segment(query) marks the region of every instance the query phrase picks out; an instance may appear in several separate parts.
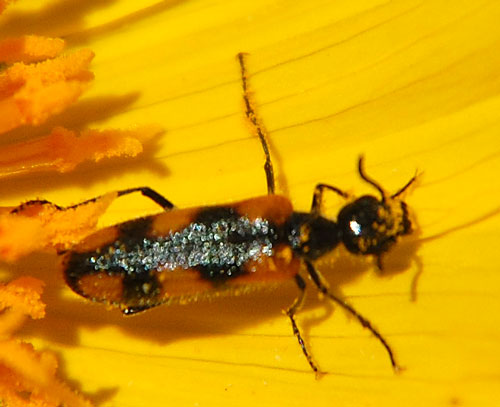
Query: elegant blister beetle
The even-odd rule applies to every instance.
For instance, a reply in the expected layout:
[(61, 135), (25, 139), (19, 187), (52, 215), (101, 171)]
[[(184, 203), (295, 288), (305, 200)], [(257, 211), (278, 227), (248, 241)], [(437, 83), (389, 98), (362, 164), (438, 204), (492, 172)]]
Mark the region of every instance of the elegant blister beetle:
[(294, 279), (300, 294), (286, 311), (292, 325), (293, 331), (310, 366), (315, 372), (319, 371), (304, 342), (294, 316), (304, 302), (306, 283), (300, 273), (307, 273), (320, 292), (351, 314), (378, 339), (385, 349), (394, 368), (398, 368), (392, 349), (382, 335), (370, 322), (343, 299), (330, 292), (314, 265), (315, 261), (342, 244), (350, 253), (374, 256), (381, 267), (380, 259), (402, 236), (411, 233), (412, 227), (406, 204), (401, 198), (402, 193), (414, 182), (415, 177), (394, 194), (389, 195), (365, 173), (363, 158), (359, 158), (358, 171), (361, 178), (376, 189), (380, 197), (366, 195), (350, 201), (339, 212), (336, 220), (326, 218), (321, 211), (324, 192), (331, 191), (348, 200), (348, 195), (338, 188), (325, 184), (318, 184), (315, 188), (310, 212), (296, 212), (287, 198), (276, 194), (273, 168), (266, 136), (258, 121), (248, 93), (244, 54), (239, 54), (246, 116), (253, 125), (262, 145), (266, 159), (264, 167), (267, 181), (267, 195), (225, 205), (179, 209), (152, 189), (145, 187), (119, 191), (118, 195), (140, 192), (161, 206), (165, 212), (132, 220), (102, 229), (92, 234), (63, 254), (63, 271), (66, 282), (73, 291), (90, 300), (118, 307), (128, 316), (164, 304), (189, 302), (222, 294), (237, 294), (247, 292), (267, 284)]

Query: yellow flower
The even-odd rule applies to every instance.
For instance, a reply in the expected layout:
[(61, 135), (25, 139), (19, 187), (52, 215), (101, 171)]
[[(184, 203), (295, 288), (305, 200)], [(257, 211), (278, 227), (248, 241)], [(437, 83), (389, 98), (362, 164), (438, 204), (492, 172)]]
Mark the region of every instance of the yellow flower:
[[(61, 115), (65, 127), (127, 128), (136, 124), (155, 123), (166, 131), (134, 164), (86, 165), (65, 176), (47, 174), (1, 183), (6, 206), (39, 196), (64, 206), (112, 191), (142, 185), (150, 186), (181, 207), (229, 202), (266, 193), (261, 146), (245, 120), (237, 53), (248, 51), (249, 80), (258, 113), (268, 131), (280, 191), (289, 196), (298, 210), (308, 210), (315, 184), (321, 181), (358, 194), (375, 193), (356, 173), (357, 156), (365, 154), (367, 172), (390, 191), (397, 191), (417, 170), (422, 175), (405, 199), (418, 219), (420, 244), (409, 245), (389, 256), (383, 273), (340, 252), (334, 262), (319, 266), (329, 284), (367, 317), (387, 337), (405, 371), (395, 375), (380, 344), (354, 320), (326, 301), (319, 301), (312, 287), (298, 320), (314, 358), (327, 375), (316, 381), (294, 339), (288, 320), (279, 313), (296, 298), (293, 281), (268, 292), (179, 306), (162, 307), (132, 318), (82, 300), (65, 287), (54, 256), (34, 255), (2, 268), (1, 277), (10, 278), (26, 273), (45, 281), (46, 318), (26, 324), (20, 333), (37, 348), (56, 351), (63, 366), (61, 376), (96, 404), (101, 406), (230, 405), (392, 406), (493, 405), (498, 404), (500, 285), (496, 254), (500, 241), (499, 77), (500, 5), (496, 2), (420, 2), (412, 1), (304, 2), (240, 1), (216, 3), (196, 0), (183, 2), (108, 2), (99, 8), (80, 2), (63, 7), (15, 4), (6, 10), (0, 22), (0, 32), (12, 37), (40, 15), (34, 34), (65, 38), (69, 47), (89, 47), (96, 54), (92, 66), (95, 83), (78, 105)], [(114, 201), (102, 223), (108, 224), (154, 212), (157, 208), (139, 196)], [(334, 196), (326, 204), (333, 217), (343, 202)], [(416, 302), (410, 299), (412, 282), (419, 271)]]

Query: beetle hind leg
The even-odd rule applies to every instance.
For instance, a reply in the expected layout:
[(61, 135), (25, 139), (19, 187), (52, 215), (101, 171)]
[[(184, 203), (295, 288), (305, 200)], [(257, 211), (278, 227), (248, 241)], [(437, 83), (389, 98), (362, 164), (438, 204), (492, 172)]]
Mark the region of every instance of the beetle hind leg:
[(297, 324), (295, 320), (295, 315), (301, 308), (305, 298), (305, 294), (306, 284), (302, 277), (298, 273), (295, 277), (295, 280), (300, 291), (299, 296), (295, 299), (293, 303), (285, 312), (291, 321), (293, 332), (298, 341), (303, 353), (312, 369), (316, 373), (317, 377), (320, 373), (319, 369), (313, 360), (311, 355), (308, 350), (306, 345), (303, 339)]

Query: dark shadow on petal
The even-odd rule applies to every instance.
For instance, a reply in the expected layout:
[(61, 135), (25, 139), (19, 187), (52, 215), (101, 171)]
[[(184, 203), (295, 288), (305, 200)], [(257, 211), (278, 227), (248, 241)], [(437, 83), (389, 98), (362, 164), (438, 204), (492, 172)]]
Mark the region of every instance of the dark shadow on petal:
[(185, 2), (187, 0), (165, 0), (141, 9), (101, 25), (87, 29), (83, 29), (79, 31), (64, 36), (64, 39), (68, 41), (69, 44), (78, 46), (85, 45), (94, 40), (110, 34), (124, 27), (129, 26), (144, 19), (158, 14)]
[(85, 24), (85, 19), (87, 15), (99, 9), (108, 7), (117, 1), (115, 0), (96, 0), (82, 1), (61, 0), (51, 2), (39, 10), (21, 11), (16, 10), (15, 5), (8, 9), (4, 16), (0, 25), (0, 31), (3, 37), (21, 36), (27, 33), (31, 34), (57, 37), (80, 30)]
[[(97, 163), (91, 161), (87, 161), (77, 166), (74, 170), (67, 173), (59, 173), (52, 171), (29, 173), (2, 179), (0, 183), (0, 196), (7, 201), (11, 195), (23, 196), (25, 200), (45, 198), (40, 191), (50, 191), (78, 186), (84, 188), (94, 184), (120, 178), (124, 173), (130, 173), (148, 171), (160, 177), (167, 177), (169, 172), (163, 161), (157, 160), (154, 156), (159, 147), (163, 135), (159, 134), (144, 144), (144, 151), (136, 157), (116, 157), (102, 160)], [(115, 190), (133, 187), (144, 186), (140, 179), (133, 185), (116, 185)], [(76, 196), (72, 204), (91, 197)], [(162, 187), (146, 185), (158, 189), (162, 193)], [(58, 202), (58, 204), (70, 204), (69, 202), (65, 203)], [(100, 193), (111, 192), (104, 190)]]
[(79, 101), (67, 108), (62, 112), (51, 117), (45, 122), (37, 126), (23, 126), (3, 134), (0, 142), (0, 146), (14, 142), (48, 136), (54, 127), (59, 126), (65, 127), (70, 130), (79, 131), (88, 128), (92, 128), (92, 124), (96, 122), (103, 121), (123, 112), (137, 101), (140, 95), (139, 91), (123, 95), (108, 95), (91, 98), (83, 99)]
[[(36, 195), (40, 195), (40, 191), (50, 191), (66, 187), (77, 186), (86, 187), (95, 183), (117, 178), (124, 173), (146, 170), (165, 178), (169, 173), (162, 160), (157, 160), (155, 156), (159, 148), (164, 132), (159, 133), (143, 143), (143, 152), (136, 157), (115, 157), (101, 160), (97, 163), (90, 161), (83, 162), (70, 172), (62, 173), (51, 171), (25, 172), (18, 175), (1, 179), (0, 188), (0, 196), (7, 200), (13, 193), (16, 197), (20, 195), (28, 199), (34, 199)], [(93, 124), (107, 119), (122, 112), (137, 100), (139, 93), (132, 93), (127, 95), (117, 96), (104, 96), (83, 100), (70, 107), (63, 112), (50, 118), (47, 122), (39, 126), (25, 126), (4, 134), (0, 146), (5, 145), (46, 136), (57, 126), (61, 126), (78, 131), (87, 128), (102, 128)], [(117, 186), (117, 189), (125, 187), (142, 186), (142, 182), (138, 181), (139, 185)]]
[[(420, 261), (418, 257), (418, 251), (421, 245), (418, 240), (418, 232), (406, 238), (400, 240), (389, 252), (384, 254), (382, 263), (384, 269), (378, 270), (376, 263), (376, 259), (370, 256), (358, 256), (350, 254), (344, 247), (337, 248), (333, 261), (318, 265), (317, 268), (328, 283), (332, 291), (339, 295), (343, 296), (339, 290), (341, 288), (354, 283), (365, 273), (374, 273), (382, 279), (390, 279), (396, 275), (409, 272), (414, 273), (421, 267)], [(412, 287), (408, 284), (408, 292), (394, 293), (390, 293), (390, 295), (400, 295), (407, 296), (409, 300), (412, 296)]]
[[(92, 393), (81, 390), (84, 383), (81, 382), (79, 377), (74, 377), (67, 373), (66, 362), (63, 356), (59, 352), (49, 349), (50, 353), (57, 355), (57, 362), (58, 364), (56, 377), (63, 380), (65, 385), (68, 385), (72, 391), (75, 391), (81, 395), (86, 399), (90, 400), (96, 406), (107, 402), (111, 402), (118, 393), (120, 389), (119, 385), (105, 388), (100, 388)], [(95, 367), (95, 371), (100, 373), (101, 368), (96, 361)]]
[[(39, 337), (65, 345), (79, 345), (79, 331), (82, 327), (91, 330), (98, 330), (107, 326), (116, 326), (132, 337), (143, 338), (159, 344), (165, 344), (185, 338), (198, 337), (205, 337), (216, 334), (228, 334), (242, 328), (260, 324), (264, 321), (281, 315), (281, 311), (289, 306), (297, 294), (297, 290), (292, 281), (276, 286), (272, 289), (257, 291), (242, 296), (214, 298), (214, 301), (201, 301), (184, 305), (160, 306), (149, 311), (130, 317), (125, 317), (118, 309), (108, 310), (101, 304), (93, 303), (72, 293), (63, 280), (59, 256), (39, 253), (28, 256), (13, 264), (2, 264), (2, 269), (7, 270), (11, 279), (23, 275), (28, 275), (41, 279), (46, 283), (42, 297), (47, 306), (45, 319), (38, 321), (30, 321), (21, 329), (20, 334)], [(292, 345), (295, 340), (291, 328), (281, 333), (289, 337)], [(306, 308), (310, 308), (310, 303), (317, 303), (312, 294)], [(102, 343), (102, 347), (106, 348), (107, 344)], [(113, 349), (113, 344), (108, 345)]]
[(59, 0), (50, 4), (38, 11), (17, 11), (13, 8), (5, 15), (0, 26), (0, 31), (4, 37), (19, 36), (26, 34), (27, 30), (32, 34), (56, 37), (61, 37), (67, 40), (70, 45), (83, 45), (95, 38), (102, 36), (128, 25), (132, 24), (181, 4), (185, 0), (164, 0), (150, 6), (139, 9), (131, 13), (96, 27), (86, 29), (86, 16), (97, 10), (111, 6), (117, 0), (99, 0), (77, 1)]

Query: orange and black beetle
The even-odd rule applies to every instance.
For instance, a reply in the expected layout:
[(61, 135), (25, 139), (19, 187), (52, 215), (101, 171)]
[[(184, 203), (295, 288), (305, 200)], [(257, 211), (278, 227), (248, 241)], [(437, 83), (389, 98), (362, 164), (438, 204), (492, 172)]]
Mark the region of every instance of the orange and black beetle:
[(301, 293), (286, 312), (291, 321), (294, 333), (312, 369), (319, 372), (305, 345), (295, 320), (295, 315), (304, 300), (306, 282), (299, 274), (302, 264), (319, 291), (356, 317), (384, 346), (394, 368), (398, 368), (392, 350), (383, 337), (366, 319), (344, 300), (330, 292), (314, 266), (315, 261), (342, 243), (350, 253), (375, 256), (381, 268), (380, 257), (396, 243), (399, 237), (413, 231), (406, 205), (399, 196), (414, 182), (415, 176), (396, 193), (389, 195), (374, 181), (365, 174), (361, 157), (358, 166), (360, 177), (379, 191), (380, 199), (367, 194), (343, 206), (335, 220), (328, 219), (321, 214), (323, 193), (327, 190), (348, 198), (346, 193), (333, 186), (322, 184), (316, 186), (310, 213), (296, 212), (287, 198), (274, 193), (274, 175), (267, 141), (248, 96), (244, 58), (240, 53), (239, 58), (242, 74), (247, 117), (253, 123), (266, 155), (265, 170), (269, 195), (226, 205), (179, 209), (156, 192), (146, 187), (117, 192), (122, 195), (137, 191), (152, 199), (166, 210), (162, 213), (133, 220), (102, 229), (89, 236), (63, 255), (64, 278), (71, 289), (85, 298), (121, 308), (123, 313), (129, 315), (163, 304), (188, 302), (225, 293), (232, 294), (249, 291), (267, 283), (295, 279)]

